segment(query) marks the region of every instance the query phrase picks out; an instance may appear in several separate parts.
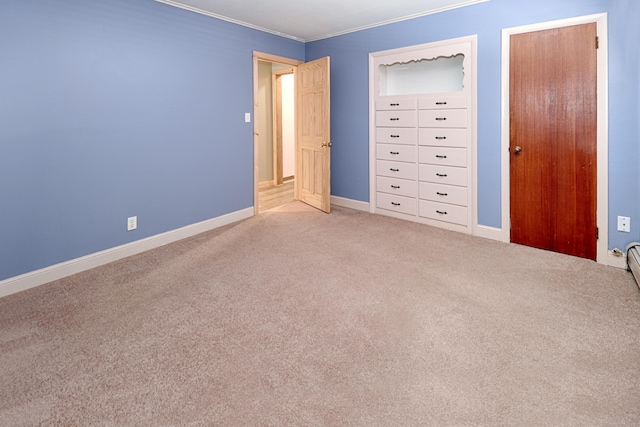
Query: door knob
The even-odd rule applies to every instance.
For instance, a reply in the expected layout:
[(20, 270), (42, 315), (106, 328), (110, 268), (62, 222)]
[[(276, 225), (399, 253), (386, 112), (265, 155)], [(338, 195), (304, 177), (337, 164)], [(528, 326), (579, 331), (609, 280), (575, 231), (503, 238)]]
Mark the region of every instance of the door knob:
[(516, 154), (520, 154), (522, 150), (523, 149), (519, 146), (515, 146), (514, 149), (514, 153)]
[(332, 147), (332, 143), (330, 142), (326, 143), (322, 143), (321, 147)]

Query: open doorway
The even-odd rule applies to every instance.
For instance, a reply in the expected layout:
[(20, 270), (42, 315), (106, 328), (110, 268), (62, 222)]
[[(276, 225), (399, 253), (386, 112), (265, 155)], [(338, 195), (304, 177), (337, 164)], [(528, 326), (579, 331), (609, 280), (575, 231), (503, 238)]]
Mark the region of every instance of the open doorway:
[(277, 207), (295, 200), (295, 118), (294, 114), (295, 86), (295, 67), (300, 61), (254, 53), (254, 122), (256, 191), (255, 200), (256, 213)]
[[(306, 63), (265, 53), (253, 52), (254, 99), (254, 213), (260, 213), (260, 182), (265, 187), (270, 180), (272, 186), (277, 186), (277, 172), (272, 174), (270, 178), (265, 175), (261, 176), (261, 171), (278, 170), (274, 166), (260, 165), (261, 139), (273, 139), (273, 127), (268, 131), (269, 123), (273, 123), (273, 97), (268, 101), (269, 97), (260, 91), (268, 85), (260, 85), (260, 62), (267, 63), (265, 69), (271, 68), (272, 81), (278, 81), (273, 79), (274, 64), (292, 67), (294, 76), (295, 106), (294, 112), (295, 134), (294, 142), (295, 152), (294, 164), (295, 176), (293, 182), (295, 200), (299, 200), (326, 213), (330, 213), (330, 148), (333, 144), (330, 140), (330, 57), (324, 57)], [(262, 157), (268, 157), (274, 150), (273, 141), (269, 147), (267, 143)], [(268, 117), (260, 118), (270, 105), (272, 109), (271, 121)], [(273, 82), (270, 88), (273, 94)], [(284, 70), (276, 70), (277, 74)]]
[(289, 65), (265, 61), (258, 61), (258, 109), (256, 117), (258, 130), (259, 211), (264, 211), (294, 201), (295, 167), (295, 156), (294, 97), (294, 79), (293, 68)]

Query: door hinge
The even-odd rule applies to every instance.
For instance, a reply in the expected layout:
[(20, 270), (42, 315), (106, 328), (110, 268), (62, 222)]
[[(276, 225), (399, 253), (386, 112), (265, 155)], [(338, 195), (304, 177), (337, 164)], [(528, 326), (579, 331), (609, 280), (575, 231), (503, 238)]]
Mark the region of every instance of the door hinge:
[(596, 240), (599, 240), (599, 229), (600, 228), (596, 227)]
[(597, 35), (595, 38), (596, 44), (595, 42), (596, 49), (599, 49), (599, 38)]

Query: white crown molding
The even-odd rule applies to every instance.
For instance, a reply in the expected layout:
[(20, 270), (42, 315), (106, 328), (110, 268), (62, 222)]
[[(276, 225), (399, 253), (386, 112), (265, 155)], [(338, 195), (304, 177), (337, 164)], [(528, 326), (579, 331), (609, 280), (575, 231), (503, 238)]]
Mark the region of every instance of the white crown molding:
[(182, 4), (178, 2), (170, 0), (155, 0), (155, 1), (183, 9), (219, 19), (225, 21), (246, 27), (279, 36), (301, 42), (305, 42), (304, 39), (287, 34), (272, 30), (249, 23), (231, 18), (211, 12), (198, 8)]
[(155, 1), (176, 7), (212, 17), (260, 31), (305, 43), (321, 40), (356, 32), (395, 23), (443, 12), (472, 5), (491, 1), (489, 0), (470, 0), (460, 4), (433, 9), (427, 11), (404, 16), (354, 28), (307, 39), (273, 30), (236, 19), (191, 6), (185, 5), (177, 1), (171, 0), (155, 0)]
[(471, 0), (464, 3), (440, 8), (414, 14), (404, 16), (367, 25), (358, 27), (340, 32), (336, 32), (321, 36), (302, 40), (305, 42), (311, 42), (343, 35), (357, 32), (399, 22), (401, 22), (417, 18), (456, 9), (490, 1), (488, 0)]

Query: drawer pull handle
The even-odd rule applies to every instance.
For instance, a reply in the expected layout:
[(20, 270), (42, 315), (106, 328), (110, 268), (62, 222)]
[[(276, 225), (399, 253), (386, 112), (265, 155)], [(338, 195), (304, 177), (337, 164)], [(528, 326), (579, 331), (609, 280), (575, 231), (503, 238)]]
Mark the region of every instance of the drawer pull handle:
[(399, 135), (390, 135), (391, 138), (398, 138), (401, 136)]
[(399, 118), (390, 118), (390, 121), (399, 121)]
[(436, 105), (447, 105), (447, 102), (436, 102)]
[(444, 117), (442, 118), (435, 118), (436, 121), (444, 121), (448, 118)]
[(391, 188), (396, 189), (400, 189), (400, 186), (395, 185), (391, 185)]
[(401, 205), (400, 203), (392, 202), (390, 203), (394, 206), (401, 206)]
[(399, 172), (399, 169), (394, 168), (390, 168), (390, 171), (395, 172)]
[(391, 108), (392, 107), (401, 105), (398, 103), (390, 103)]
[(447, 174), (442, 174), (436, 173), (436, 176), (441, 177), (447, 177)]
[(447, 215), (448, 213), (445, 211), (436, 210), (436, 213), (443, 215)]
[(434, 157), (441, 159), (445, 159), (448, 157), (445, 155), (437, 155)]
[(392, 155), (398, 155), (401, 153), (392, 151), (389, 153)]
[(435, 139), (438, 140), (444, 140), (448, 138), (446, 136), (442, 137), (440, 137), (436, 136)]
[(442, 196), (448, 196), (448, 193), (446, 193), (436, 192), (437, 195)]

